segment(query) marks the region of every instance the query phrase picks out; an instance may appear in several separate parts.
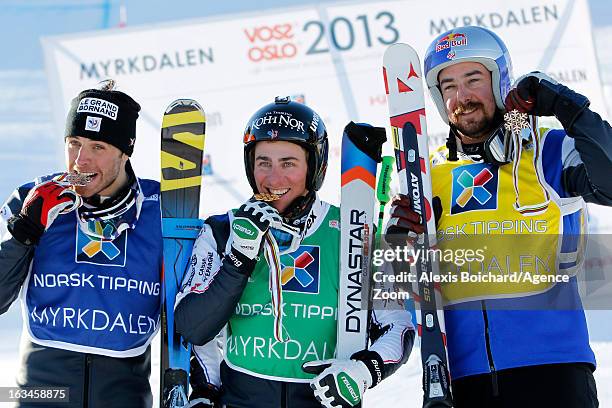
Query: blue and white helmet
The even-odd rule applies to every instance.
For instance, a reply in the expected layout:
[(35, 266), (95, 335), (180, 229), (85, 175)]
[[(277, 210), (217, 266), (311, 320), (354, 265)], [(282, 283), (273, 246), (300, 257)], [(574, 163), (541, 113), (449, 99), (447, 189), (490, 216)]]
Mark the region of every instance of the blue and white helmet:
[(448, 118), (441, 92), (439, 86), (438, 76), (441, 70), (451, 65), (461, 62), (478, 62), (485, 66), (492, 74), (492, 82), (493, 92), (497, 107), (505, 111), (504, 102), (512, 83), (512, 65), (508, 49), (500, 38), (494, 33), (488, 29), (476, 26), (466, 26), (448, 31), (440, 35), (431, 43), (426, 52), (424, 66), (425, 79), (433, 100), (443, 120), (448, 124)]

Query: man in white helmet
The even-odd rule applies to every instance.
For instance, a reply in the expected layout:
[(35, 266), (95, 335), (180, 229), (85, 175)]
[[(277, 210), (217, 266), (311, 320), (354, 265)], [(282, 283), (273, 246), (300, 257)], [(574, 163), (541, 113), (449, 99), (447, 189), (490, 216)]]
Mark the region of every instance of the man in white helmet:
[[(431, 156), (434, 203), (436, 210), (438, 243), (441, 249), (461, 250), (467, 248), (484, 250), (484, 258), (464, 263), (441, 263), (441, 273), (454, 273), (458, 281), (443, 285), (450, 371), (456, 407), (597, 407), (598, 403), (594, 379), (595, 357), (590, 347), (586, 321), (577, 287), (576, 273), (582, 266), (582, 237), (585, 233), (586, 202), (612, 206), (612, 128), (589, 108), (589, 100), (539, 72), (531, 72), (513, 83), (511, 61), (507, 48), (496, 34), (482, 27), (461, 27), (438, 36), (428, 48), (425, 59), (425, 78), (438, 111), (450, 128), (447, 143)], [(395, 199), (387, 234), (404, 231), (422, 232), (417, 216), (409, 207), (409, 197), (402, 196)], [(538, 117), (553, 116), (562, 124), (563, 129), (549, 129), (538, 126)], [(551, 278), (552, 282), (538, 283), (520, 278), (527, 274)], [(515, 283), (496, 279), (513, 275), (520, 277)], [(471, 284), (466, 276), (481, 280)], [(512, 111), (505, 126), (504, 115)]]

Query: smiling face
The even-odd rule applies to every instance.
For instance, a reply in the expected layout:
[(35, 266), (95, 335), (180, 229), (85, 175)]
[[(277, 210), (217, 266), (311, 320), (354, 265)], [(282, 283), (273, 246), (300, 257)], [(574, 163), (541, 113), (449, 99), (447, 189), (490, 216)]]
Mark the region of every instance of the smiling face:
[(116, 147), (104, 142), (92, 140), (88, 138), (75, 136), (70, 136), (65, 139), (65, 154), (67, 167), (67, 171), (71, 172), (91, 174), (91, 180), (86, 186), (76, 186), (75, 191), (80, 195), (86, 198), (90, 197), (96, 194), (103, 196), (113, 196), (127, 181), (127, 177), (125, 166), (128, 159), (127, 155), (123, 153)]
[(307, 194), (306, 181), (308, 168), (306, 151), (300, 145), (285, 141), (262, 141), (255, 144), (254, 155), (254, 176), (258, 192), (276, 194), (282, 197), (270, 203), (275, 208), (282, 214), (296, 198)]
[(450, 123), (456, 127), (462, 137), (462, 143), (475, 143), (484, 141), (495, 127), (494, 120), (496, 105), (492, 89), (491, 73), (482, 64), (474, 62), (462, 62), (450, 66), (442, 70), (438, 75), (439, 85)]

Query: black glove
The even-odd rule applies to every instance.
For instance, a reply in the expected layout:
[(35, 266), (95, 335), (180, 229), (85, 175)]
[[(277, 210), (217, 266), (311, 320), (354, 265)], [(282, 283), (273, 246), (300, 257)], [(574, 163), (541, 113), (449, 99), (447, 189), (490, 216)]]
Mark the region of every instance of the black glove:
[(29, 192), (25, 199), (21, 210), (19, 214), (15, 215), (8, 220), (8, 229), (17, 240), (26, 245), (34, 245), (38, 243), (43, 233), (48, 229), (59, 214), (69, 212), (77, 208), (81, 204), (81, 200), (74, 190), (70, 189), (69, 185), (50, 180), (35, 186)]
[[(387, 243), (394, 245), (405, 245), (406, 238), (406, 234), (413, 235), (423, 233), (425, 229), (419, 214), (414, 211), (411, 206), (411, 201), (409, 197), (400, 193), (392, 198), (390, 212), (390, 217), (384, 232)], [(439, 197), (433, 197), (432, 204), (436, 224), (438, 224), (442, 211), (441, 201)], [(436, 231), (430, 231), (431, 235)]]
[(214, 385), (210, 384), (205, 384), (195, 388), (192, 392), (189, 398), (189, 408), (213, 408), (218, 406), (219, 399), (220, 393), (218, 389)]
[(570, 131), (573, 124), (583, 110), (589, 106), (590, 102), (586, 97), (571, 90), (543, 73), (535, 71), (521, 77), (516, 81), (506, 97), (505, 104), (507, 111), (515, 110), (537, 116), (555, 116), (561, 123), (566, 130)]

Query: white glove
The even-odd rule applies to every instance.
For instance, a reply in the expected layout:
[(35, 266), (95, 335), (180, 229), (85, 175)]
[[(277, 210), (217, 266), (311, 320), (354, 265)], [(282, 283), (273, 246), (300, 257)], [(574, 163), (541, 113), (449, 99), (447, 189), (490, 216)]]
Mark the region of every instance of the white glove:
[(271, 226), (282, 224), (282, 219), (277, 210), (265, 202), (250, 199), (235, 212), (231, 227), (232, 243), (232, 248), (237, 252), (252, 260), (259, 254), (262, 246), (262, 239)]
[(319, 375), (309, 382), (312, 389), (317, 400), (326, 408), (352, 408), (360, 405), (365, 392), (372, 384), (372, 375), (364, 362), (357, 360), (346, 360), (331, 359), (314, 361), (303, 364), (302, 369), (307, 373)]

